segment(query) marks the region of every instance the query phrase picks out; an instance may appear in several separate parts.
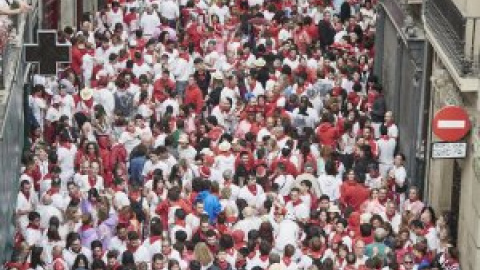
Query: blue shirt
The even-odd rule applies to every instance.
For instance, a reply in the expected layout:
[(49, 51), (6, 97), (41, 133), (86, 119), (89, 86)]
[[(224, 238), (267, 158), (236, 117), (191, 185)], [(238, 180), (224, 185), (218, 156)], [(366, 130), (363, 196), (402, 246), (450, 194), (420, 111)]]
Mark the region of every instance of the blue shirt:
[(218, 215), (221, 211), (221, 205), (219, 199), (214, 195), (213, 195), (208, 191), (202, 191), (197, 195), (196, 200), (197, 201), (202, 201), (204, 205), (204, 211), (208, 214), (210, 223), (213, 223), (216, 219)]

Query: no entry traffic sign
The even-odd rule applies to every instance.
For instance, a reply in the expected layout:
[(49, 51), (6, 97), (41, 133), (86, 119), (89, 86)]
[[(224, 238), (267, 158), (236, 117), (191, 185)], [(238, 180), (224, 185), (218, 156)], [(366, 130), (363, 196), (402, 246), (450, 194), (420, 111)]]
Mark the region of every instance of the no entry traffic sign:
[(456, 106), (448, 106), (439, 110), (435, 115), (433, 121), (433, 131), (437, 137), (444, 141), (449, 142), (453, 142), (457, 141), (461, 139), (467, 134), (471, 127), (469, 119), (468, 114), (463, 108)]

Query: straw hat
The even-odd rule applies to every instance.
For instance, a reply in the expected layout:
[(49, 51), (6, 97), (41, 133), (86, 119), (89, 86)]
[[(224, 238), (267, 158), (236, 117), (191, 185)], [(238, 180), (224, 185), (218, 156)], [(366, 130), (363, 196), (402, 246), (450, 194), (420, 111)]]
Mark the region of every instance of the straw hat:
[(90, 100), (93, 96), (93, 90), (90, 88), (85, 88), (80, 91), (80, 96), (82, 100), (86, 101)]
[(315, 193), (317, 197), (320, 197), (322, 194), (322, 192), (319, 184), (317, 180), (313, 175), (308, 173), (303, 173), (305, 174), (298, 175), (295, 180), (294, 185), (298, 187), (301, 186), (301, 182), (303, 181), (307, 181), (310, 182), (311, 186), (311, 190)]
[(224, 142), (220, 143), (218, 147), (219, 151), (224, 152), (226, 152), (230, 150), (231, 146), (231, 144), (227, 141), (222, 141)]
[(330, 203), (330, 205), (328, 209), (328, 212), (331, 213), (341, 213), (340, 209), (339, 209), (338, 205), (334, 204), (335, 203)]
[(55, 95), (52, 99), (52, 104), (57, 104), (61, 103), (61, 96), (59, 95)]
[(224, 78), (223, 74), (219, 71), (217, 71), (213, 73), (212, 76), (213, 78), (219, 80), (223, 80)]
[(255, 64), (256, 67), (264, 67), (266, 65), (266, 61), (262, 58), (257, 58), (259, 59), (256, 59), (254, 64)]
[(183, 134), (179, 137), (178, 142), (181, 143), (189, 143), (189, 140), (187, 135), (185, 134)]

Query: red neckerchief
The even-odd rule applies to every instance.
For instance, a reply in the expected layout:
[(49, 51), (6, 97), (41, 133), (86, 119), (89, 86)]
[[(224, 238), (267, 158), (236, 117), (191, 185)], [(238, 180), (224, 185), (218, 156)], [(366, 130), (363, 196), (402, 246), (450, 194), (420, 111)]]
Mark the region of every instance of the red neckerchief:
[(426, 224), (422, 232), (424, 236), (428, 234), (429, 230), (434, 227), (431, 223), (427, 224)]
[(236, 222), (237, 221), (237, 217), (233, 216), (228, 216), (226, 219), (227, 222), (232, 224)]
[(93, 228), (92, 225), (88, 224), (83, 224), (85, 225), (82, 225), (80, 229), (82, 230), (80, 231), (85, 231), (89, 229)]
[(189, 58), (190, 58), (188, 53), (184, 52), (182, 53), (181, 54), (180, 52), (179, 57), (184, 59), (188, 62), (189, 62)]
[(284, 264), (288, 267), (292, 262), (292, 260), (290, 256), (284, 256), (283, 260)]
[(179, 226), (183, 228), (187, 227), (186, 226), (186, 224), (185, 220), (175, 220), (175, 225)]
[(295, 207), (302, 203), (303, 202), (300, 198), (295, 201), (292, 201), (293, 206)]
[(152, 244), (160, 240), (162, 240), (162, 236), (150, 236), (149, 240), (150, 242), (150, 244)]
[(346, 258), (342, 258), (337, 256), (336, 261), (338, 261), (339, 265), (341, 266), (343, 263), (345, 259)]
[(309, 252), (309, 256), (315, 259), (322, 258), (324, 253), (324, 251), (325, 250), (321, 249), (317, 251), (311, 250)]
[(257, 194), (257, 188), (256, 184), (250, 184), (252, 185), (247, 185), (247, 187), (251, 194), (252, 193), (255, 197)]
[(386, 197), (382, 199), (378, 199), (378, 200), (380, 203), (381, 204), (384, 206), (385, 206), (388, 200), (388, 197)]
[(381, 139), (385, 140), (389, 140), (389, 136), (387, 135), (381, 135)]
[(229, 264), (228, 262), (224, 260), (225, 261), (219, 261), (218, 260), (217, 265), (220, 270), (227, 270), (229, 268)]
[(88, 181), (91, 188), (92, 186), (92, 188), (96, 186), (97, 181), (97, 177), (95, 176), (90, 176), (89, 174), (88, 179)]
[(259, 257), (260, 261), (265, 262), (269, 259), (269, 255), (260, 255)]
[(28, 228), (36, 230), (40, 230), (40, 226), (32, 224), (33, 223), (29, 223), (27, 227)]

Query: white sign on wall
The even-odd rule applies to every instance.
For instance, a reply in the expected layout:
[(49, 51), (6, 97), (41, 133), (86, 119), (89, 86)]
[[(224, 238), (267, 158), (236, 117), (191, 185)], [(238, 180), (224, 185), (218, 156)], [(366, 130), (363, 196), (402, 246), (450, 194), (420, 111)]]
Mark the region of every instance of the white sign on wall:
[(431, 154), (432, 158), (437, 159), (460, 158), (465, 158), (467, 153), (467, 143), (463, 142), (434, 142), (432, 145), (432, 152)]

